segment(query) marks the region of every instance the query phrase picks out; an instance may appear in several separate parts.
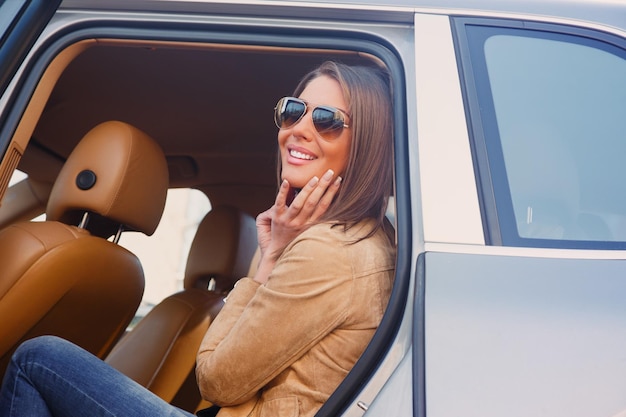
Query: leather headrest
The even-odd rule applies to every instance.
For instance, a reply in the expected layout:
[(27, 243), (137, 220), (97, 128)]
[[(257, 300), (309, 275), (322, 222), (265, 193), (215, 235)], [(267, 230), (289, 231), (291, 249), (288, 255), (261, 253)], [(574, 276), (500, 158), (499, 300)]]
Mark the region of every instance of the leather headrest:
[(216, 284), (215, 291), (222, 292), (231, 290), (237, 280), (247, 275), (252, 259), (257, 247), (257, 241), (256, 226), (254, 218), (232, 207), (220, 206), (212, 209), (205, 217), (200, 224), (193, 240), (186, 265), (184, 284), (185, 288), (198, 288), (207, 289), (208, 282), (213, 278)]
[(162, 216), (168, 188), (168, 169), (164, 155), (159, 145), (143, 132), (128, 124), (117, 121), (108, 121), (98, 125), (88, 132), (72, 152), (59, 174), (52, 189), (46, 211), (47, 219), (77, 225), (85, 211), (89, 212), (92, 217), (89, 222), (94, 224), (97, 230), (87, 227), (92, 233), (105, 237), (112, 236), (120, 225), (124, 225), (125, 229), (139, 231), (151, 236), (155, 230)]

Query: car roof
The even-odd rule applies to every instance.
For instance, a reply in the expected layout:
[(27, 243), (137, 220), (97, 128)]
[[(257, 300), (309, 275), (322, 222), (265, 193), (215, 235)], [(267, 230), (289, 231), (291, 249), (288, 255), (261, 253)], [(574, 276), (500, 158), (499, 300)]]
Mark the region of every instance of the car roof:
[[(530, 18), (537, 16), (559, 19), (567, 19), (592, 22), (626, 30), (626, 1), (622, 0), (340, 0), (291, 0), (287, 1), (271, 0), (226, 1), (221, 0), (64, 0), (60, 8), (78, 8), (126, 11), (165, 11), (196, 12), (200, 11), (229, 13), (237, 13), (262, 16), (264, 10), (272, 9), (272, 16), (301, 16), (331, 18), (351, 20), (370, 19), (374, 16), (376, 20), (403, 20), (407, 18), (407, 11), (417, 11), (460, 15), (465, 14), (502, 15), (526, 15)], [(352, 12), (343, 13), (344, 9)], [(328, 13), (329, 8), (333, 13)]]

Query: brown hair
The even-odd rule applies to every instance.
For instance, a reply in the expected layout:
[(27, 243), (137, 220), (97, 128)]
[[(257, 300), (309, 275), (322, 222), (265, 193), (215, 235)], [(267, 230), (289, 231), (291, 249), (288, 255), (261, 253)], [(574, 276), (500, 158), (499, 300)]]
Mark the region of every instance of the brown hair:
[(294, 96), (298, 97), (311, 81), (320, 76), (328, 76), (340, 84), (350, 114), (351, 144), (347, 166), (342, 178), (342, 185), (333, 203), (320, 220), (325, 221), (335, 221), (347, 229), (366, 218), (373, 218), (376, 222), (376, 226), (368, 236), (376, 232), (383, 224), (387, 207), (388, 198), (392, 190), (392, 146), (393, 134), (390, 78), (387, 71), (379, 67), (351, 66), (331, 61), (327, 61), (304, 76), (294, 91)]

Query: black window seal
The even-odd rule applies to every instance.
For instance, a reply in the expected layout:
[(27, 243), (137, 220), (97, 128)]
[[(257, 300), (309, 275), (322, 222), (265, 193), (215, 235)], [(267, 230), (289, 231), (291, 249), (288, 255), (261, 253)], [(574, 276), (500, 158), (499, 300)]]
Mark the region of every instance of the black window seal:
[(416, 268), (415, 290), (413, 312), (413, 320), (414, 320), (412, 337), (413, 341), (413, 349), (412, 353), (413, 367), (412, 371), (413, 379), (413, 417), (426, 417), (426, 376), (425, 321), (426, 265), (426, 254), (422, 253), (418, 256)]

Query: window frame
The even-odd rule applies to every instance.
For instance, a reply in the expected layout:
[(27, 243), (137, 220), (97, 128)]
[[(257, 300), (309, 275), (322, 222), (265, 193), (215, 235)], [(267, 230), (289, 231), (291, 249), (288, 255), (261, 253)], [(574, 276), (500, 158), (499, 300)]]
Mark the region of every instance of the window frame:
[[(291, 19), (291, 26), (262, 26), (268, 19), (258, 19), (259, 26), (227, 24), (180, 22), (165, 22), (142, 15), (142, 21), (123, 19), (118, 21), (110, 18), (93, 19), (88, 22), (68, 23), (63, 29), (49, 37), (33, 59), (34, 63), (23, 76), (23, 83), (15, 89), (16, 103), (7, 113), (7, 124), (18, 125), (31, 92), (35, 89), (40, 75), (44, 72), (50, 62), (64, 49), (83, 40), (93, 38), (156, 40), (179, 42), (208, 42), (235, 45), (256, 45), (303, 49), (356, 50), (376, 57), (386, 64), (394, 81), (394, 166), (396, 213), (396, 221), (403, 226), (397, 228), (397, 262), (396, 277), (388, 307), (379, 328), (361, 357), (344, 380), (318, 412), (318, 416), (332, 416), (341, 414), (355, 400), (358, 393), (375, 372), (398, 331), (409, 295), (412, 246), (409, 173), (406, 107), (406, 90), (404, 69), (399, 52), (383, 38), (351, 29), (327, 28), (315, 29), (297, 28)], [(5, 126), (0, 131), (0, 139), (9, 142), (13, 131)]]

